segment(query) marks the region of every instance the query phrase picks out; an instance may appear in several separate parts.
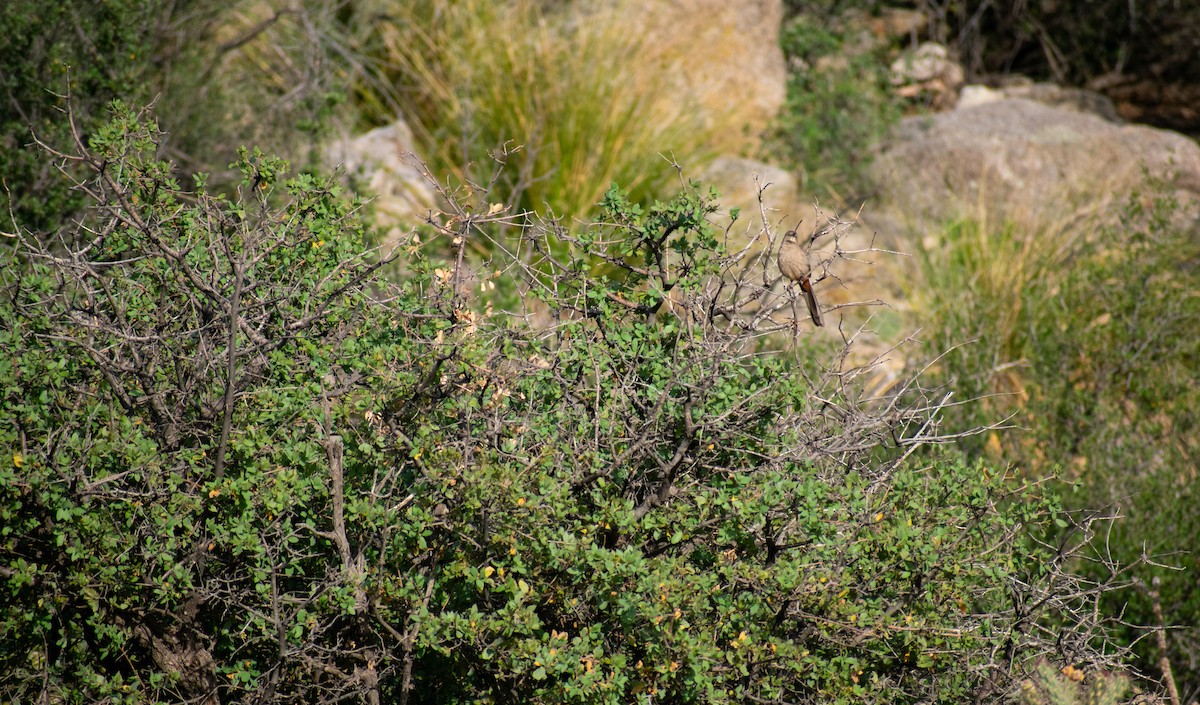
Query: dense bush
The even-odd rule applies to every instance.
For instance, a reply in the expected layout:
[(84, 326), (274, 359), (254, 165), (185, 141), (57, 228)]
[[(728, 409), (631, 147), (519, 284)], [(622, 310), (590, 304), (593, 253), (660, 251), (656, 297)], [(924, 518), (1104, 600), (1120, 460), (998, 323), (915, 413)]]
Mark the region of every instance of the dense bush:
[[(763, 347), (765, 337), (796, 330), (794, 295), (768, 273), (770, 242), (734, 247), (705, 222), (714, 207), (695, 189), (643, 211), (612, 188), (601, 205), (600, 223), (571, 236), (550, 222), (528, 227), (512, 257), (472, 269), (462, 253), (510, 215), (485, 203), (455, 204), (404, 252), (414, 277), (397, 288), (375, 281), (352, 205), (312, 176), (283, 180), (284, 164), (243, 151), (241, 188), (230, 199), (175, 184), (145, 121), (120, 108), (112, 122), (64, 156), (90, 175), (77, 186), (93, 203), (85, 220), (53, 233), (24, 232), (0, 269), (2, 468), (0, 472), (0, 634), (3, 700), (26, 702), (726, 702), (917, 703), (999, 698), (1043, 657), (1081, 665), (1116, 660), (1098, 641), (1093, 601), (1105, 590), (1063, 570), (1088, 532), (1045, 545), (1047, 530), (1072, 522), (1040, 487), (976, 465), (911, 452), (925, 440), (940, 406), (864, 402), (851, 384), (864, 370), (800, 365)], [(523, 307), (506, 313), (490, 298), (493, 280), (508, 276), (524, 289)], [(423, 248), (440, 238), (435, 250), (458, 253), (448, 261), (428, 259)], [(547, 245), (552, 234), (574, 249), (565, 259)], [(607, 261), (604, 277), (592, 273), (594, 257)]]
[[(158, 145), (137, 117), (120, 108), (115, 119), (96, 132), (90, 146), (58, 157), (91, 174), (77, 189), (94, 203), (88, 219), (51, 235), (22, 233), (19, 251), (5, 256), (3, 319), (3, 438), (10, 452), (3, 473), (3, 576), (9, 596), (4, 614), (5, 699), (14, 702), (127, 701), (204, 695), (219, 683), (244, 684), (260, 650), (267, 622), (278, 628), (284, 607), (294, 617), (296, 606), (254, 597), (269, 585), (286, 586), (326, 571), (320, 544), (295, 522), (275, 520), (288, 507), (319, 509), (327, 489), (310, 476), (320, 446), (311, 424), (335, 423), (348, 405), (330, 402), (323, 418), (321, 400), (339, 399), (346, 382), (330, 376), (368, 364), (358, 359), (355, 327), (367, 323), (363, 275), (373, 269), (357, 257), (359, 232), (346, 216), (351, 206), (311, 178), (278, 184), (279, 163), (254, 154), (241, 160), (245, 195), (232, 203), (200, 190), (186, 194), (171, 179), (168, 165), (153, 160)], [(284, 208), (266, 205), (273, 191), (285, 188), (293, 195)]]
[[(960, 407), (952, 424), (970, 427), (1005, 419), (1023, 431), (985, 436), (959, 445), (972, 457), (1004, 458), (1032, 477), (1049, 476), (1059, 468), (1082, 489), (1067, 495), (1069, 507), (1118, 507), (1122, 516), (1105, 539), (1114, 559), (1132, 569), (1136, 583), (1106, 600), (1106, 612), (1123, 615), (1122, 640), (1137, 647), (1143, 672), (1165, 676), (1157, 628), (1163, 626), (1150, 595), (1156, 594), (1166, 626), (1177, 627), (1162, 635), (1184, 702), (1199, 694), (1200, 606), (1194, 586), (1196, 560), (1198, 447), (1194, 441), (1200, 413), (1196, 371), (1200, 366), (1200, 300), (1190, 293), (1200, 288), (1200, 246), (1194, 217), (1155, 187), (1133, 195), (1108, 224), (1081, 235), (1061, 231), (1023, 232), (1013, 226), (966, 220), (946, 228), (941, 239), (922, 248), (917, 259), (925, 275), (914, 281), (935, 346), (945, 350), (963, 340), (973, 340), (942, 357), (937, 370), (965, 394), (987, 398), (984, 403)], [(1141, 562), (1146, 552), (1164, 566)]]

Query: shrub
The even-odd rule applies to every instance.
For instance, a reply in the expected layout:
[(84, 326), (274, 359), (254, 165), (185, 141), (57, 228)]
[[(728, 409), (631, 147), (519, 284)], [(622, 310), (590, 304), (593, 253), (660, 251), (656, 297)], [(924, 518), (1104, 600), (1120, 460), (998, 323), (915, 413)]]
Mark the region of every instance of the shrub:
[[(26, 702), (71, 700), (129, 702), (206, 696), (217, 686), (244, 687), (267, 642), (285, 651), (282, 617), (295, 618), (298, 605), (278, 601), (312, 572), (324, 577), (327, 541), (306, 533), (316, 516), (287, 507), (328, 507), (328, 489), (310, 474), (322, 447), (312, 424), (333, 423), (348, 411), (345, 379), (371, 362), (358, 359), (357, 328), (366, 324), (365, 275), (373, 270), (358, 255), (362, 233), (348, 217), (351, 205), (315, 178), (281, 181), (282, 164), (257, 153), (243, 155), (237, 166), (246, 178), (235, 203), (207, 193), (201, 180), (195, 193), (186, 193), (172, 180), (168, 165), (155, 160), (157, 137), (137, 116), (117, 105), (115, 117), (75, 150), (57, 156), (90, 174), (76, 185), (94, 204), (87, 218), (48, 236), (23, 232), (17, 252), (5, 255), (1, 312), (4, 349), (3, 436), (8, 451), (3, 472), (3, 578), (11, 598), (3, 613), (5, 700)], [(292, 195), (285, 207), (268, 205), (277, 190)]]
[[(525, 288), (525, 310), (505, 313), (490, 298), (492, 276), (460, 256), (509, 215), (484, 203), (456, 203), (434, 224), (454, 257), (444, 262), (409, 244), (411, 279), (394, 288), (375, 279), (353, 204), (310, 175), (285, 180), (281, 162), (244, 150), (236, 166), (245, 179), (230, 199), (180, 188), (160, 161), (147, 123), (121, 109), (92, 142), (64, 155), (91, 174), (78, 185), (94, 203), (81, 225), (50, 234), (24, 233), (1, 270), (0, 329), (8, 355), (1, 365), (0, 578), (9, 597), (0, 605), (2, 698), (15, 701), (384, 702), (953, 702), (1000, 697), (1043, 656), (1101, 666), (1118, 660), (1097, 641), (1094, 600), (1106, 589), (1063, 570), (1089, 530), (1046, 545), (1040, 538), (1071, 520), (1039, 486), (938, 454), (920, 458), (936, 407), (872, 406), (851, 384), (864, 370), (835, 367), (808, 374), (762, 341), (797, 328), (795, 296), (766, 271), (772, 237), (758, 247), (732, 247), (705, 220), (715, 207), (697, 187), (643, 210), (615, 187), (604, 196), (598, 223), (571, 236), (549, 221), (525, 230), (517, 256), (490, 262)], [(546, 245), (552, 236), (572, 250), (563, 258)]]

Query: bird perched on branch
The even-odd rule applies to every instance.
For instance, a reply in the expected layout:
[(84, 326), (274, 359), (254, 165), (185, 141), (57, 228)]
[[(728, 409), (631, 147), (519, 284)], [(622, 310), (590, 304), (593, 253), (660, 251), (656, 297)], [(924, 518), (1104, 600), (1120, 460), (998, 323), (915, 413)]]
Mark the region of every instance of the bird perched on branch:
[(808, 253), (800, 244), (796, 231), (792, 230), (785, 234), (778, 258), (778, 264), (781, 272), (788, 279), (794, 282), (798, 282), (803, 293), (813, 323), (817, 326), (823, 325), (819, 308), (812, 287), (809, 276), (811, 271), (808, 261)]

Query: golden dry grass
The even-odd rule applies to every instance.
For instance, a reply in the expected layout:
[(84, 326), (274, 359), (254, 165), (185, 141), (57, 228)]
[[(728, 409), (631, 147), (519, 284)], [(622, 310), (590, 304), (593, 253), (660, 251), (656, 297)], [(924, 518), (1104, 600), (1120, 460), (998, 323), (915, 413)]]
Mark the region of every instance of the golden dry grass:
[(588, 213), (612, 182), (618, 183), (637, 198), (660, 194), (673, 172), (664, 154), (693, 169), (723, 147), (720, 131), (700, 120), (694, 107), (657, 83), (653, 71), (671, 60), (625, 20), (618, 4), (586, 14), (545, 9), (536, 0), (424, 0), (410, 3), (392, 20), (375, 24), (380, 58), (394, 79), (401, 105), (434, 172), (458, 182), (488, 183), (495, 166), (488, 155), (508, 144), (509, 164), (499, 183), (505, 201), (571, 219)]

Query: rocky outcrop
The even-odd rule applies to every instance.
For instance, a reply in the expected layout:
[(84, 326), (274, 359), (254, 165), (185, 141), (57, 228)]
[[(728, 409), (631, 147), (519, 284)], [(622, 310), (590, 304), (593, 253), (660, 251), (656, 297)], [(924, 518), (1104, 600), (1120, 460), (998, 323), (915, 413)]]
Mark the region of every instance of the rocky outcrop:
[(952, 217), (983, 199), (992, 206), (1019, 204), (1028, 211), (1058, 207), (1075, 199), (1095, 199), (1132, 189), (1146, 174), (1172, 178), (1176, 188), (1193, 197), (1200, 195), (1200, 146), (1181, 134), (1142, 126), (1118, 125), (1094, 115), (1022, 99), (1011, 98), (991, 101), (935, 115), (904, 119), (871, 170), (885, 204), (894, 204), (908, 220)]
[(907, 98), (928, 95), (930, 104), (936, 108), (946, 108), (954, 105), (958, 90), (964, 81), (964, 72), (961, 66), (951, 58), (945, 46), (931, 42), (926, 42), (906, 52), (891, 64), (889, 70), (891, 82), (899, 96)]
[(1015, 79), (1000, 87), (995, 88), (978, 85), (968, 85), (963, 88), (957, 104), (960, 109), (978, 106), (990, 102), (1012, 98), (1027, 99), (1047, 105), (1096, 115), (1114, 123), (1124, 123), (1113, 102), (1103, 95), (1092, 90), (1061, 86), (1056, 84)]
[(662, 61), (661, 65), (644, 67), (665, 90), (677, 92), (682, 100), (695, 104), (709, 124), (728, 125), (742, 133), (745, 143), (754, 144), (785, 102), (787, 74), (779, 37), (783, 14), (783, 0), (749, 0), (733, 3), (722, 0), (658, 0), (654, 2), (626, 3), (622, 9), (631, 14), (631, 26), (645, 28), (644, 41), (657, 48)]

